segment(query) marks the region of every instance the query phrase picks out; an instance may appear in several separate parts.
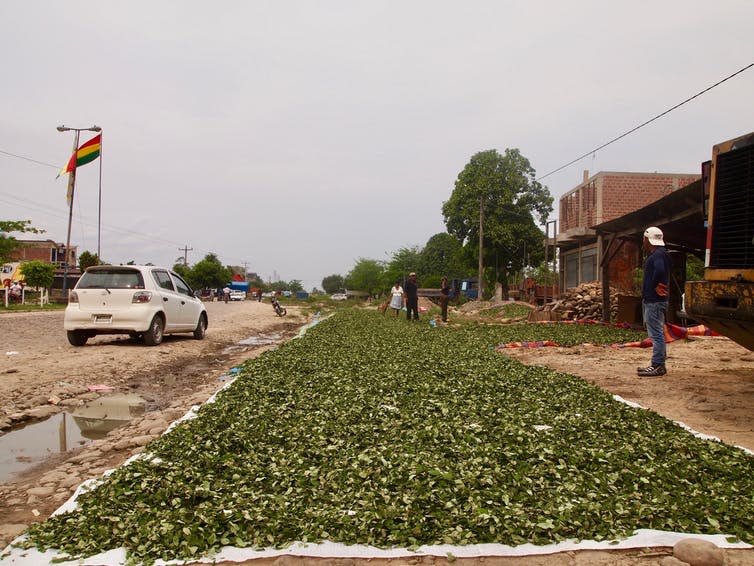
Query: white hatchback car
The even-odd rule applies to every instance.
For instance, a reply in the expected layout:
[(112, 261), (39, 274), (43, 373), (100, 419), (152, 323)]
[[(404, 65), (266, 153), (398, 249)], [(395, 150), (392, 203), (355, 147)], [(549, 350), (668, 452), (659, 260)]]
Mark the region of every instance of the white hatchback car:
[(165, 334), (191, 332), (196, 339), (204, 339), (208, 322), (206, 310), (201, 300), (195, 296), (189, 285), (177, 274), (167, 269), (153, 266), (120, 265), (101, 265), (88, 268), (70, 293), (68, 305), (65, 310), (64, 325), (69, 342), (74, 346), (83, 346), (88, 339), (99, 334), (128, 334), (134, 338), (143, 338), (145, 344), (152, 346), (160, 344)]

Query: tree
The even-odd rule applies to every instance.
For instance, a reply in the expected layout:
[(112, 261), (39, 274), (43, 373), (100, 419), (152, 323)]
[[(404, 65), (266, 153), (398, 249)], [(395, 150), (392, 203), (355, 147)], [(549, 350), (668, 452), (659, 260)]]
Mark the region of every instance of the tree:
[[(27, 285), (40, 289), (47, 289), (53, 286), (55, 266), (50, 263), (34, 260), (22, 264), (22, 272)], [(40, 305), (42, 305), (43, 296), (40, 292)]]
[(44, 233), (44, 231), (33, 227), (30, 220), (12, 220), (4, 221), (0, 220), (0, 262), (6, 262), (12, 253), (22, 245), (12, 236), (8, 233), (12, 232), (27, 233), (36, 233), (34, 234)]
[(88, 251), (83, 251), (79, 256), (79, 269), (83, 272), (89, 267), (98, 265), (101, 263), (100, 259), (97, 254), (93, 254)]
[(356, 263), (354, 267), (349, 273), (347, 277), (349, 286), (356, 290), (364, 291), (371, 295), (381, 290), (384, 286), (384, 267), (380, 262), (372, 259), (360, 258)]
[(182, 258), (181, 261), (174, 264), (172, 268), (174, 272), (181, 276), (183, 278), (187, 280), (190, 278), (191, 269), (183, 263)]
[(449, 280), (466, 277), (470, 274), (470, 267), (465, 259), (460, 241), (447, 233), (438, 233), (430, 238), (420, 253), (420, 266), (418, 272), (421, 277), (422, 285), (428, 287), (438, 287), (442, 276), (447, 276)]
[(331, 294), (344, 287), (344, 280), (343, 276), (337, 274), (333, 274), (323, 278), (321, 284), (324, 290), (327, 294)]
[(548, 189), (536, 180), (534, 170), (527, 159), (521, 155), (518, 149), (506, 149), (502, 156), (495, 149), (476, 153), (459, 174), (450, 199), (443, 204), (442, 210), (447, 230), (463, 244), (468, 256), (479, 258), (480, 215), (483, 219), (483, 261), (486, 266), (494, 266), (493, 278), (507, 286), (508, 272), (520, 270), (524, 265), (524, 257), (530, 256), (535, 260), (535, 251), (543, 248), (543, 233), (538, 226), (545, 223), (552, 209), (553, 199)]
[(298, 291), (304, 291), (303, 286), (301, 280), (297, 280), (296, 279), (289, 281), (287, 286), (287, 290), (294, 293)]
[(383, 288), (388, 290), (397, 280), (403, 285), (410, 272), (416, 272), (419, 283), (423, 285), (423, 278), (425, 274), (420, 270), (421, 262), (421, 250), (417, 247), (404, 247), (393, 253), (392, 257), (385, 267), (383, 278)]
[(225, 285), (230, 281), (231, 275), (230, 271), (222, 265), (217, 256), (213, 253), (209, 253), (200, 261), (192, 267), (188, 273), (189, 283), (196, 288), (217, 288)]

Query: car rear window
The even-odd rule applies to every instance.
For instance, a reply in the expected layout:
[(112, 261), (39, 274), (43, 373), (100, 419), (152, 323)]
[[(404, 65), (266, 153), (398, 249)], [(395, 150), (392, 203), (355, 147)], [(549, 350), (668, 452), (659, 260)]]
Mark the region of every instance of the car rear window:
[(140, 271), (120, 269), (103, 270), (88, 271), (83, 274), (76, 286), (79, 289), (95, 289), (99, 288), (116, 289), (144, 289), (144, 282)]

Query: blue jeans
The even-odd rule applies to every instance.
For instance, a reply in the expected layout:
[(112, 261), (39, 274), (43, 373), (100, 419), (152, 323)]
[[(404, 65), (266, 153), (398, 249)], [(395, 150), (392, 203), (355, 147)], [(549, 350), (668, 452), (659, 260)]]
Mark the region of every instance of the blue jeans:
[(664, 331), (665, 317), (668, 306), (668, 301), (662, 301), (658, 302), (643, 302), (643, 316), (648, 335), (652, 339), (653, 347), (651, 362), (652, 366), (664, 365), (666, 357), (666, 347), (664, 335)]

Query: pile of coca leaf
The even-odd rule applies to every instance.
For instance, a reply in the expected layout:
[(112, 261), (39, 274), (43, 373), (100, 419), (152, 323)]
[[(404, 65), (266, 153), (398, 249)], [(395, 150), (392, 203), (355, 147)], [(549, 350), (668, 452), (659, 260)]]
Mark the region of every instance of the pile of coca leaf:
[(623, 331), (600, 326), (548, 325), (439, 327), (348, 309), (314, 327), (306, 335), (245, 364), (239, 378), (212, 403), (201, 407), (198, 418), (184, 423), (146, 447), (150, 456), (119, 468), (96, 489), (79, 497), (79, 510), (55, 516), (30, 528), (29, 544), (81, 557), (124, 546), (133, 560), (186, 559), (209, 554), (226, 545), (257, 548), (286, 546), (295, 541), (322, 541), (410, 548), (425, 544), (525, 543), (544, 544), (569, 539), (613, 540), (643, 528), (694, 533), (725, 533), (754, 543), (754, 458), (741, 450), (696, 438), (654, 412), (630, 408), (579, 378), (538, 367), (528, 367), (494, 352), (492, 347), (500, 342), (537, 338), (520, 335), (535, 330), (556, 333), (559, 342), (618, 342), (627, 339)]

